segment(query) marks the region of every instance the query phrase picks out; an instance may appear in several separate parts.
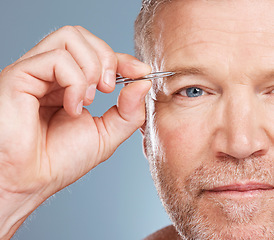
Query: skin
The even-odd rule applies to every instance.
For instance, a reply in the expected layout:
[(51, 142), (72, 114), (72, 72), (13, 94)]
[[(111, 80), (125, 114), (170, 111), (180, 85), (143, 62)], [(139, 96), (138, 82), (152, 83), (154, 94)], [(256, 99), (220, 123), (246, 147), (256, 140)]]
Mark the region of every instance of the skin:
[(82, 109), (83, 105), (91, 104), (95, 96), (96, 88), (104, 93), (108, 93), (114, 90), (116, 71), (127, 77), (135, 78), (149, 73), (151, 68), (130, 55), (115, 53), (106, 43), (83, 28), (78, 26), (66, 26), (49, 35), (41, 42), (13, 64), (5, 68), (0, 74), (0, 205), (0, 240), (10, 239), (29, 214), (51, 195), (77, 180), (93, 168), (110, 157), (117, 147), (142, 125), (145, 119), (145, 107), (144, 98), (150, 87), (150, 82), (140, 82), (129, 85), (122, 89), (119, 96), (117, 105), (108, 110), (101, 118), (91, 116), (87, 110)]
[[(157, 59), (154, 69), (179, 72), (176, 76), (155, 83), (147, 103), (147, 121), (143, 128), (145, 150), (150, 163), (153, 177), (161, 199), (175, 226), (183, 239), (273, 239), (274, 219), (274, 167), (273, 163), (274, 153), (274, 29), (274, 2), (269, 0), (193, 1), (188, 0), (169, 3), (156, 14), (154, 29), (154, 39), (156, 39)], [(197, 97), (188, 97), (186, 89), (196, 86), (202, 94)], [(233, 186), (234, 190), (225, 191), (224, 187)], [(245, 191), (240, 191), (241, 186)]]
[[(182, 238), (196, 239), (273, 239), (273, 136), (274, 105), (273, 90), (274, 42), (274, 2), (269, 0), (193, 1), (186, 0), (173, 2), (160, 11), (156, 16), (155, 36), (158, 52), (158, 65), (156, 69), (181, 71), (183, 67), (195, 66), (201, 70), (192, 69), (187, 76), (178, 75), (155, 85), (147, 104), (147, 121), (143, 127), (146, 153), (149, 159), (153, 176), (160, 195), (165, 206)], [(9, 239), (32, 211), (51, 195), (72, 183), (110, 156), (120, 144), (145, 122), (144, 98), (151, 85), (148, 81), (127, 85), (121, 92), (116, 105), (99, 118), (91, 116), (82, 106), (91, 104), (95, 95), (95, 88), (106, 93), (114, 90), (115, 72), (133, 78), (150, 73), (150, 67), (125, 54), (114, 53), (108, 45), (81, 27), (66, 26), (51, 34), (16, 62), (3, 70), (0, 75), (0, 227), (0, 240)], [(236, 183), (246, 187), (255, 183), (268, 185), (268, 190), (240, 191), (208, 191), (215, 187)], [(187, 99), (185, 89), (193, 86), (200, 87), (204, 94), (194, 99)], [(175, 239), (177, 234), (171, 230)]]

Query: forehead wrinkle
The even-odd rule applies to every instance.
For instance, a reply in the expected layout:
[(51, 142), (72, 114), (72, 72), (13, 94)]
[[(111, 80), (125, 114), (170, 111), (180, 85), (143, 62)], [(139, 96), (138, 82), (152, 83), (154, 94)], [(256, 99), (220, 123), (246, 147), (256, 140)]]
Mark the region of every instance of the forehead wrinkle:
[[(269, 48), (273, 47), (274, 43), (272, 43), (274, 39), (274, 34), (265, 32), (255, 31), (231, 32), (227, 30), (203, 29), (186, 33), (183, 31), (176, 31), (172, 33), (175, 36), (171, 38), (161, 38), (157, 40), (158, 49), (158, 53), (156, 57), (162, 58), (164, 57), (168, 58), (167, 54), (173, 56), (173, 53), (180, 52), (185, 49), (192, 46), (201, 44), (211, 45), (215, 45), (237, 48), (235, 54), (239, 51), (238, 47), (244, 43), (245, 46), (260, 45), (261, 47), (265, 47)], [(264, 39), (264, 41), (260, 41), (260, 37)], [(266, 35), (270, 36), (266, 39), (265, 37)], [(177, 43), (180, 38), (180, 44)], [(168, 35), (167, 31), (164, 35)], [(164, 32), (162, 28), (162, 34)], [(211, 34), (205, 34), (209, 32)]]
[[(271, 33), (256, 31), (230, 32), (225, 30), (205, 29), (194, 31), (186, 33), (180, 32), (174, 33), (174, 38), (166, 38), (157, 43), (163, 45), (162, 50), (172, 49), (172, 52), (177, 51), (181, 49), (184, 49), (192, 45), (203, 44), (214, 44), (222, 46), (231, 46), (235, 47), (236, 42), (240, 44), (243, 42), (247, 45), (258, 45), (264, 46), (269, 48), (274, 46), (274, 33)], [(175, 44), (180, 39), (181, 44)], [(264, 41), (259, 41), (260, 38), (264, 38)], [(265, 43), (267, 34), (269, 37)], [(177, 45), (176, 49), (173, 47)], [(210, 35), (207, 34), (210, 32)], [(244, 40), (241, 38), (244, 37)]]
[[(206, 12), (200, 12), (199, 8), (194, 5), (196, 1), (189, 1), (189, 5), (179, 1), (175, 1), (180, 5), (169, 9), (173, 4), (168, 5), (155, 15), (157, 20), (154, 23), (154, 37), (158, 46), (156, 57), (159, 61), (165, 59), (165, 63), (161, 65), (160, 70), (169, 71), (181, 61), (183, 68), (185, 64), (193, 65), (205, 62), (210, 70), (214, 67), (214, 63), (218, 64), (218, 68), (214, 68), (218, 72), (218, 76), (222, 76), (222, 79), (233, 79), (238, 82), (240, 79), (244, 80), (243, 74), (248, 74), (254, 77), (255, 69), (248, 67), (248, 63), (252, 62), (274, 46), (274, 27), (273, 16), (270, 17), (261, 10), (255, 13), (253, 10), (248, 9), (248, 16), (236, 14), (239, 10), (237, 6), (237, 1), (235, 1), (235, 7), (227, 10), (226, 7), (232, 5), (223, 5), (226, 1), (219, 5), (225, 11), (215, 12), (209, 18)], [(256, 19), (257, 14), (262, 14), (262, 18)], [(262, 71), (263, 75), (265, 75), (267, 71)], [(213, 4), (211, 9), (216, 9)], [(235, 65), (237, 61), (241, 64)], [(175, 79), (175, 76), (168, 80)], [(202, 15), (197, 15), (199, 11)], [(156, 85), (160, 87), (160, 82)], [(272, 2), (270, 10), (273, 6)], [(177, 20), (179, 13), (180, 17)]]
[[(242, 27), (246, 28), (246, 24), (248, 24), (249, 29), (256, 29), (263, 25), (263, 29), (269, 29), (272, 33), (273, 31), (274, 20), (272, 11), (268, 11), (273, 7), (273, 0), (269, 1), (269, 6), (263, 5), (253, 4), (249, 1), (247, 1), (250, 7), (243, 15), (242, 13), (242, 9), (237, 6), (238, 4), (236, 0), (233, 5), (231, 1), (176, 1), (174, 0), (159, 11), (156, 16), (158, 22), (167, 16), (171, 19), (173, 19), (172, 22), (176, 22), (178, 14), (184, 17), (185, 21), (180, 24), (185, 28), (191, 29), (197, 26), (206, 26), (215, 25), (216, 27), (223, 28), (223, 24), (221, 22), (226, 22), (231, 24), (226, 24), (226, 29), (232, 29), (233, 31), (241, 29)], [(215, 16), (208, 16), (208, 11), (213, 11)], [(168, 10), (169, 12), (171, 8), (173, 13), (172, 15), (168, 15)], [(240, 24), (244, 22), (244, 25)], [(216, 20), (220, 20), (219, 22)]]
[[(260, 14), (257, 12), (251, 11), (248, 18), (243, 18), (241, 15), (233, 14), (233, 19), (230, 14), (232, 10), (237, 12), (237, 8), (236, 10), (231, 9), (227, 11), (225, 9), (219, 13), (217, 12), (214, 19), (210, 18), (202, 12), (199, 12), (198, 8), (192, 6), (197, 3), (192, 2), (188, 6), (187, 2), (173, 9), (173, 14), (165, 16), (169, 10), (167, 9), (177, 2), (177, 4), (183, 3), (178, 1), (174, 1), (174, 2), (162, 9), (158, 15), (157, 22), (158, 27), (153, 29), (157, 29), (166, 35), (174, 34), (178, 35), (183, 39), (182, 33), (186, 36), (197, 33), (200, 31), (215, 31), (222, 32), (230, 34), (232, 33), (237, 34), (260, 34), (264, 35), (270, 33), (274, 34), (273, 27), (274, 23), (266, 16), (262, 18), (269, 21), (264, 21), (262, 26), (262, 19), (256, 21), (255, 15)], [(184, 17), (185, 21), (182, 21), (178, 24), (170, 24), (166, 25), (164, 20), (167, 18), (171, 19), (175, 18), (179, 14)], [(218, 7), (228, 7), (224, 1), (225, 5), (222, 4)], [(224, 28), (223, 21), (226, 21), (225, 28)], [(194, 29), (198, 29), (197, 31), (193, 31)], [(218, 19), (221, 20), (218, 24)], [(212, 5), (211, 7), (216, 7)], [(179, 7), (184, 6), (183, 8)], [(201, 13), (198, 15), (196, 14)], [(176, 30), (179, 29), (180, 31)]]
[[(175, 55), (172, 53), (179, 53), (183, 56), (181, 57), (186, 56), (186, 53), (182, 52), (179, 51), (182, 50), (186, 49), (191, 46), (207, 44), (206, 45), (212, 44), (211, 45), (229, 46), (227, 45), (229, 44), (217, 42), (214, 41), (198, 40), (195, 42), (194, 42), (182, 45), (174, 49), (172, 49), (172, 43), (166, 45), (164, 50), (169, 50), (168, 53), (164, 52), (162, 58), (166, 58), (166, 59), (170, 61), (170, 58), (173, 57), (178, 57), (178, 55), (177, 54)], [(171, 49), (173, 50), (170, 50)]]

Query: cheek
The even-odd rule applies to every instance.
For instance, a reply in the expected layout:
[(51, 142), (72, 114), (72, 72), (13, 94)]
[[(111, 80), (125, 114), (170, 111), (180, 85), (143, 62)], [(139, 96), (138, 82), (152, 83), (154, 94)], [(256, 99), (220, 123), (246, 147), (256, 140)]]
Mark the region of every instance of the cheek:
[(210, 138), (210, 131), (209, 126), (205, 118), (198, 117), (194, 119), (193, 118), (186, 118), (186, 117), (178, 119), (170, 118), (166, 116), (165, 117), (161, 116), (156, 121), (157, 125), (160, 148), (162, 152), (163, 156), (163, 160), (168, 167), (182, 176), (183, 175), (187, 176), (200, 166), (209, 158), (210, 154), (209, 140)]

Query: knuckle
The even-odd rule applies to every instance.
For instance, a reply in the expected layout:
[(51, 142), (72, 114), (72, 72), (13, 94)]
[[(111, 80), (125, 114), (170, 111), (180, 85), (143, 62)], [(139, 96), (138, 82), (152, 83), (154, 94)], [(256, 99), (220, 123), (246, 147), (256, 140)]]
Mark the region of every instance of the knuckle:
[(93, 84), (98, 84), (100, 80), (100, 76), (101, 76), (100, 72), (96, 71), (89, 71), (91, 72), (87, 72), (87, 76), (86, 78), (87, 84), (90, 84), (88, 85), (95, 83)]
[(113, 50), (106, 49), (102, 54), (103, 57), (102, 62), (106, 69), (107, 68), (113, 68), (117, 69), (116, 68), (118, 61), (116, 56)]
[(2, 74), (2, 76), (10, 72), (13, 66), (13, 64), (8, 66), (7, 66), (3, 69), (0, 71), (0, 77)]
[(65, 26), (64, 26), (59, 29), (63, 34), (68, 35), (72, 35), (79, 34), (79, 33), (78, 29), (73, 26), (67, 25)]
[(80, 30), (84, 30), (85, 28), (79, 25), (74, 25), (76, 26), (72, 26), (78, 30), (79, 29)]
[(117, 60), (117, 59), (113, 50), (105, 50), (105, 52), (103, 54), (106, 59), (111, 62), (116, 62)]
[(97, 83), (99, 80), (101, 73), (101, 71), (102, 67), (100, 62), (98, 61), (92, 61), (91, 64), (88, 65), (84, 67), (82, 67), (82, 69), (85, 73), (88, 83), (92, 83), (93, 82)]
[(70, 56), (69, 52), (67, 50), (58, 48), (58, 49), (51, 50), (53, 51), (51, 52), (55, 55), (53, 56), (59, 58), (63, 59), (61, 58), (66, 58)]
[(21, 71), (20, 66), (17, 65), (19, 64), (11, 64), (3, 69), (0, 73), (0, 78), (1, 83), (6, 83), (7, 85), (5, 86), (11, 86), (15, 87), (18, 81), (10, 81), (10, 79), (21, 79)]

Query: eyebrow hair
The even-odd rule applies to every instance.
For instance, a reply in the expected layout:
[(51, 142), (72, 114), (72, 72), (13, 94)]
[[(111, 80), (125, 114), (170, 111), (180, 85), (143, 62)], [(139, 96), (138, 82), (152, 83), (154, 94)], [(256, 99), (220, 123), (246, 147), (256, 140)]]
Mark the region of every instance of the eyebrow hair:
[(170, 72), (174, 72), (175, 74), (169, 77), (166, 78), (170, 81), (178, 77), (192, 75), (205, 75), (206, 73), (205, 69), (203, 68), (198, 67), (194, 67), (190, 66), (191, 67), (176, 67), (169, 70)]
[(274, 78), (274, 70), (271, 69), (265, 76), (265, 79), (270, 79)]

